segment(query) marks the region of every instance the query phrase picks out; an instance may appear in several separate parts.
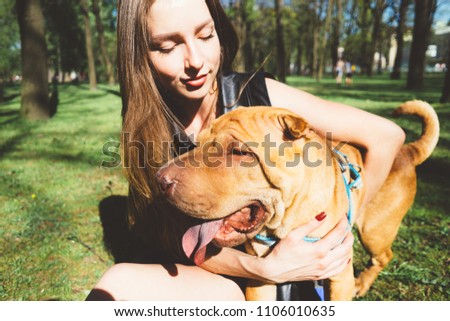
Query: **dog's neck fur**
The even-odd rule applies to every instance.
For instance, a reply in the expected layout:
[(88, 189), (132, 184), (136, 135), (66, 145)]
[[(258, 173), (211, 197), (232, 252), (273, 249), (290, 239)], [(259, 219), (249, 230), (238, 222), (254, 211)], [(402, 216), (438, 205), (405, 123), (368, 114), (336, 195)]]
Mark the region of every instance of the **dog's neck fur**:
[[(312, 220), (318, 214), (322, 212), (329, 213), (336, 213), (331, 216), (337, 218), (327, 220), (320, 228), (310, 235), (312, 237), (322, 237), (337, 223), (337, 219), (341, 217), (338, 213), (346, 214), (348, 210), (348, 200), (339, 165), (334, 156), (331, 161), (326, 158), (333, 155), (331, 150), (323, 138), (318, 137), (313, 140), (325, 148), (319, 149), (314, 153), (314, 160), (321, 160), (320, 165), (315, 167), (302, 164), (304, 168), (303, 174), (310, 173), (305, 176), (312, 178), (297, 185), (300, 187), (288, 195), (284, 195), (285, 206), (286, 205), (284, 218), (280, 226), (272, 232), (279, 238), (284, 238), (289, 232), (286, 227), (300, 226)], [(320, 193), (310, 194), (309, 190), (320, 191)], [(297, 177), (293, 179), (302, 180), (302, 177)]]

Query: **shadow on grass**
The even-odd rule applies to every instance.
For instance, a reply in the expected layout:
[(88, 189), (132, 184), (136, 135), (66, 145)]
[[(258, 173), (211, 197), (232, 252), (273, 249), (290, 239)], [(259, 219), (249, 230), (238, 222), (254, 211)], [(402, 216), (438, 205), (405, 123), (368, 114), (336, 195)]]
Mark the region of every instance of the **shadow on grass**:
[[(450, 190), (448, 182), (450, 181), (450, 163), (442, 158), (428, 158), (423, 164), (419, 165), (416, 169), (418, 175), (421, 181), (427, 182), (436, 185), (441, 185), (440, 188), (441, 191)], [(444, 212), (448, 210), (448, 208), (443, 208), (445, 209), (440, 209)], [(446, 201), (449, 201), (448, 197), (445, 197)]]
[(19, 96), (18, 94), (13, 94), (6, 97), (0, 104), (0, 125), (6, 125), (20, 120), (20, 111), (18, 108), (14, 108), (17, 104), (11, 100)]
[(121, 97), (120, 91), (106, 87), (102, 86), (98, 86), (98, 89), (102, 90), (108, 93), (110, 93), (119, 97)]
[(146, 261), (148, 260), (142, 258), (145, 257), (146, 248), (139, 240), (138, 234), (128, 227), (127, 214), (127, 207), (128, 197), (116, 195), (112, 195), (101, 200), (99, 204), (99, 213), (103, 230), (103, 240), (105, 248), (113, 256), (115, 264), (116, 263)]
[(388, 74), (383, 75), (370, 77), (364, 76), (356, 76), (353, 84), (349, 86), (336, 84), (334, 80), (326, 77), (320, 82), (316, 82), (313, 78), (291, 76), (288, 80), (289, 85), (303, 89), (313, 94), (326, 98), (333, 98), (338, 97), (348, 99), (353, 99), (362, 101), (366, 100), (384, 102), (400, 102), (415, 99), (419, 99), (427, 101), (432, 104), (439, 103), (440, 94), (442, 89), (443, 75), (439, 74), (425, 74), (424, 87), (422, 91), (413, 91), (406, 89), (406, 75), (400, 80), (391, 80)]
[[(125, 262), (136, 263), (171, 264), (175, 262), (185, 264), (193, 264), (190, 260), (185, 257), (184, 252), (180, 251), (177, 244), (177, 249), (173, 248), (169, 251), (165, 250), (158, 240), (159, 236), (156, 235), (164, 222), (157, 221), (158, 218), (151, 214), (150, 209), (142, 214), (146, 217), (141, 217), (132, 228), (129, 228), (127, 216), (128, 196), (112, 195), (101, 200), (99, 204), (99, 213), (102, 224), (103, 232), (103, 242), (106, 250), (113, 256), (115, 263), (121, 263)], [(183, 234), (188, 228), (198, 224), (201, 220), (190, 217), (171, 206), (167, 203), (163, 208), (159, 208), (166, 214), (175, 217), (172, 222), (176, 222), (177, 227), (173, 226), (170, 236), (172, 240), (181, 240), (179, 232)], [(217, 248), (211, 247), (207, 252), (212, 255), (217, 249)], [(174, 246), (174, 243), (168, 246)]]
[(18, 115), (20, 113), (16, 110), (0, 110), (0, 117), (6, 117), (14, 115)]
[(2, 103), (4, 103), (14, 99), (19, 96), (21, 95), (19, 93), (15, 93), (13, 94), (7, 95), (3, 97), (3, 99)]
[[(20, 115), (18, 112), (12, 111), (10, 112), (12, 113), (0, 115), (0, 126), (3, 126), (11, 123), (18, 122), (16, 121), (20, 120)], [(9, 118), (3, 119), (2, 116), (10, 116)]]
[[(15, 148), (23, 143), (23, 141), (27, 140), (30, 136), (31, 135), (33, 130), (36, 126), (35, 124), (29, 124), (29, 126), (24, 127), (20, 134), (16, 135), (5, 141), (0, 145), (0, 158), (4, 157), (11, 152), (15, 150)], [(20, 124), (21, 120), (20, 116), (16, 116), (3, 122), (2, 125), (15, 122), (16, 124)]]

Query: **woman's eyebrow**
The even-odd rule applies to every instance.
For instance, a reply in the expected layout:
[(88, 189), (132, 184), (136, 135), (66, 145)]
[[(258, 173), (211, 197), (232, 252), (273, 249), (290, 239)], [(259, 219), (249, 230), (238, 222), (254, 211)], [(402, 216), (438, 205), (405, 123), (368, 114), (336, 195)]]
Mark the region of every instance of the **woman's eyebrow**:
[[(169, 33), (165, 33), (159, 35), (151, 36), (151, 42), (154, 43), (161, 42), (165, 40), (176, 39), (181, 37), (179, 36), (181, 36), (179, 32), (173, 32)], [(197, 33), (207, 26), (213, 22), (212, 18), (209, 18), (195, 27), (194, 29), (195, 33)]]
[(210, 24), (213, 23), (213, 19), (211, 18), (210, 18), (206, 20), (200, 24), (195, 28), (195, 33), (197, 33)]

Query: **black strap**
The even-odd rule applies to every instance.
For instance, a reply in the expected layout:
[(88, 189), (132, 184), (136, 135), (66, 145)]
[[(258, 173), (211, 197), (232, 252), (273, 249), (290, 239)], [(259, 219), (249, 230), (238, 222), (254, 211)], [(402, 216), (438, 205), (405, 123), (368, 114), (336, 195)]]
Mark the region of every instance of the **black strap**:
[(219, 77), (219, 101), (222, 113), (223, 114), (235, 109), (240, 106), (271, 106), (271, 104), (265, 81), (266, 78), (274, 78), (271, 74), (263, 72), (249, 73), (237, 73), (224, 74)]
[(277, 284), (277, 301), (321, 301), (321, 298), (317, 292), (315, 288), (314, 282), (310, 281), (304, 281), (302, 282), (290, 282), (282, 284)]

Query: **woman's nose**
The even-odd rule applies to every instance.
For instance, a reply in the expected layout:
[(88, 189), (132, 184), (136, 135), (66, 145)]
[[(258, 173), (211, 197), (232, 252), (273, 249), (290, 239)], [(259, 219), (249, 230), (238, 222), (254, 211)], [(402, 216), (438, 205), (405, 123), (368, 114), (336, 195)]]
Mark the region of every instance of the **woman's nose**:
[(191, 43), (186, 46), (185, 65), (186, 69), (194, 69), (198, 70), (202, 68), (203, 64), (203, 61), (201, 53), (199, 49), (195, 44), (196, 43)]

